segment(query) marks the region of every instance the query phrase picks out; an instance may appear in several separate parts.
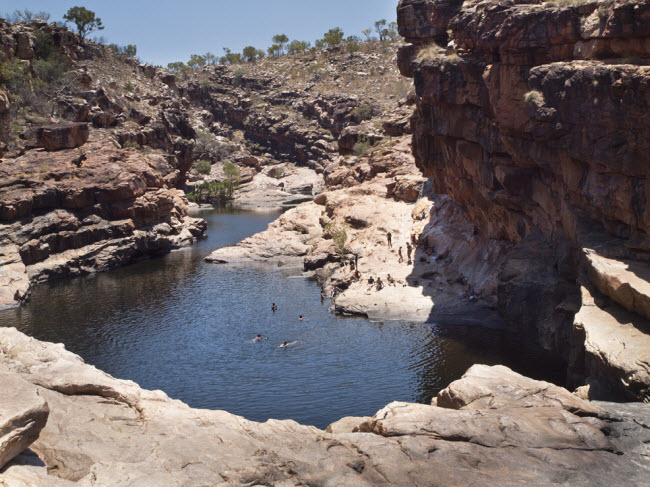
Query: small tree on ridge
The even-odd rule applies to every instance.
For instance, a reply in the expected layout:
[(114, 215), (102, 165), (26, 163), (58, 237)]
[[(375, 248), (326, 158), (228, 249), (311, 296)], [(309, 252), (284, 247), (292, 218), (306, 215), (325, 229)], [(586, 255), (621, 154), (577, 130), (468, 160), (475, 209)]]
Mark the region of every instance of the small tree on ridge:
[(97, 30), (104, 30), (101, 19), (93, 12), (83, 7), (76, 6), (69, 9), (63, 17), (65, 21), (74, 23), (80, 36), (82, 41), (85, 40), (86, 36), (90, 33)]

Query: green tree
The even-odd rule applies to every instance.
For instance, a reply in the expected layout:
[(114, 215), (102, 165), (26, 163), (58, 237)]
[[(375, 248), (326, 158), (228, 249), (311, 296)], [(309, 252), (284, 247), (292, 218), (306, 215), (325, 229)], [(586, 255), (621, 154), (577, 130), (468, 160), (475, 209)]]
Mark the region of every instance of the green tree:
[(182, 62), (175, 62), (167, 64), (167, 68), (168, 70), (175, 73), (178, 73), (187, 71), (188, 67)]
[(195, 68), (202, 67), (206, 65), (206, 61), (205, 57), (200, 55), (194, 54), (190, 55), (190, 59), (187, 63), (188, 66), (193, 69)]
[(294, 40), (287, 46), (287, 52), (290, 54), (300, 53), (305, 51), (305, 50), (309, 49), (310, 45), (310, 42), (306, 41), (302, 41)]
[(88, 34), (94, 31), (104, 29), (101, 19), (92, 11), (89, 10), (84, 7), (75, 6), (69, 9), (63, 17), (65, 21), (74, 23), (80, 36), (82, 41), (85, 39)]
[(208, 52), (202, 56), (205, 59), (206, 65), (214, 65), (218, 64), (218, 60), (217, 56), (210, 52)]
[(380, 41), (384, 41), (386, 35), (385, 30), (387, 22), (384, 18), (378, 21), (374, 22), (375, 30), (379, 36)]
[(272, 40), (274, 44), (278, 45), (279, 47), (280, 54), (284, 54), (284, 45), (288, 43), (289, 41), (288, 37), (284, 34), (281, 34), (273, 36)]
[(392, 22), (390, 23), (389, 23), (387, 28), (386, 31), (386, 36), (390, 39), (395, 39), (399, 37), (398, 29), (398, 25), (396, 22)]
[(247, 46), (243, 48), (242, 55), (245, 61), (250, 62), (255, 61), (253, 60), (257, 59), (258, 53), (258, 49), (257, 49), (253, 46)]
[(228, 48), (223, 48), (225, 55), (221, 57), (220, 61), (221, 59), (222, 64), (237, 64), (242, 62), (242, 54), (240, 53), (234, 53)]
[(371, 40), (371, 36), (373, 31), (372, 28), (368, 28), (363, 30), (362, 29), (362, 33), (365, 37), (367, 42)]
[(343, 41), (344, 37), (344, 33), (342, 29), (338, 28), (331, 29), (324, 34), (323, 40), (325, 44), (329, 47), (334, 47), (340, 45)]
[(126, 46), (123, 49), (124, 54), (125, 54), (130, 57), (135, 57), (137, 53), (137, 48), (134, 44), (130, 44)]
[(269, 56), (274, 57), (279, 56), (281, 52), (281, 48), (279, 44), (274, 44), (268, 48), (267, 51)]

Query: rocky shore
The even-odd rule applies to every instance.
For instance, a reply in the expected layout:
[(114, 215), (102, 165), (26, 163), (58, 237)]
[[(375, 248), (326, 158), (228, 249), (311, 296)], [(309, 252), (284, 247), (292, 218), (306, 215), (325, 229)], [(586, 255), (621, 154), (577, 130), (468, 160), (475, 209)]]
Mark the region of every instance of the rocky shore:
[(528, 379), (501, 366), (475, 366), (439, 394), (432, 404), (391, 403), (370, 418), (343, 418), (324, 431), (288, 420), (256, 423), (223, 411), (194, 410), (159, 391), (146, 391), (129, 381), (117, 380), (88, 365), (61, 345), (39, 342), (11, 328), (0, 328), (0, 375), (4, 387), (0, 407), (0, 486), (139, 486), (143, 485), (192, 486), (207, 485), (344, 486), (491, 485), (498, 486), (563, 484), (581, 486), (612, 486), (624, 479), (628, 485), (650, 486), (650, 463), (649, 459), (650, 421), (647, 404), (591, 403), (551, 384)]

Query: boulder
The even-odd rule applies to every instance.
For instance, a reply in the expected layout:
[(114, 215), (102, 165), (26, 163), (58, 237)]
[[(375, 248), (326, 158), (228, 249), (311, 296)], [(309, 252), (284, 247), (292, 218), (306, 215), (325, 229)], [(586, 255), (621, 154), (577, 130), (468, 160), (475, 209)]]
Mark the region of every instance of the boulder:
[(15, 35), (16, 45), (16, 49), (15, 54), (18, 59), (25, 60), (31, 60), (34, 56), (33, 46), (34, 44), (34, 39), (32, 35), (28, 33), (24, 32), (20, 32)]
[(454, 409), (486, 409), (548, 407), (558, 407), (580, 416), (597, 416), (603, 413), (602, 409), (589, 402), (579, 398), (565, 389), (547, 382), (534, 380), (521, 375), (504, 366), (490, 366), (478, 364), (473, 366), (465, 373), (461, 379), (454, 382), (438, 394), (436, 402), (438, 407)]
[(0, 384), (2, 384), (2, 394), (0, 394), (0, 470), (13, 458), (27, 448), (38, 438), (39, 434), (46, 424), (49, 412), (48, 403), (39, 395), (36, 387), (13, 374), (0, 373)]
[(341, 133), (338, 140), (339, 151), (342, 153), (349, 153), (353, 151), (355, 144), (361, 140), (364, 140), (371, 144), (374, 144), (382, 139), (383, 137), (375, 132), (374, 128), (367, 124), (362, 124), (360, 125), (356, 125), (345, 127)]
[(49, 151), (54, 151), (64, 149), (76, 148), (85, 144), (89, 136), (89, 126), (85, 123), (77, 123), (72, 122), (68, 123), (54, 124), (41, 127), (37, 130), (38, 145)]

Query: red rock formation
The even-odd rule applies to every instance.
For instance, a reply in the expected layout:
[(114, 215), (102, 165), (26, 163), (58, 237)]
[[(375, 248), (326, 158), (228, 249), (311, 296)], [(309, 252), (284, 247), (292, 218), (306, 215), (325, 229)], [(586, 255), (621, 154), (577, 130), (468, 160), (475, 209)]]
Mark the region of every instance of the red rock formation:
[[(605, 342), (589, 347), (583, 328), (574, 322), (577, 311), (586, 306), (581, 288), (612, 289), (596, 282), (584, 255), (588, 248), (603, 258), (617, 259), (645, 270), (650, 260), (650, 208), (648, 204), (650, 163), (650, 68), (639, 63), (650, 56), (650, 1), (590, 2), (560, 7), (520, 2), (484, 3), (424, 0), (402, 0), (397, 8), (400, 32), (411, 43), (399, 51), (399, 66), (404, 75), (414, 77), (418, 106), (413, 122), (413, 149), (417, 164), (432, 181), (434, 191), (447, 194), (463, 206), (484, 239), (502, 239), (518, 244), (503, 270), (498, 293), (500, 311), (512, 327), (568, 361), (570, 383), (578, 384), (586, 378), (601, 385), (602, 396), (621, 391), (627, 398), (650, 398), (650, 375), (634, 372), (650, 366), (650, 347), (644, 318), (634, 314), (626, 319), (636, 330), (640, 356), (623, 365), (608, 355)], [(635, 313), (613, 290), (599, 295), (604, 310), (612, 301)]]

